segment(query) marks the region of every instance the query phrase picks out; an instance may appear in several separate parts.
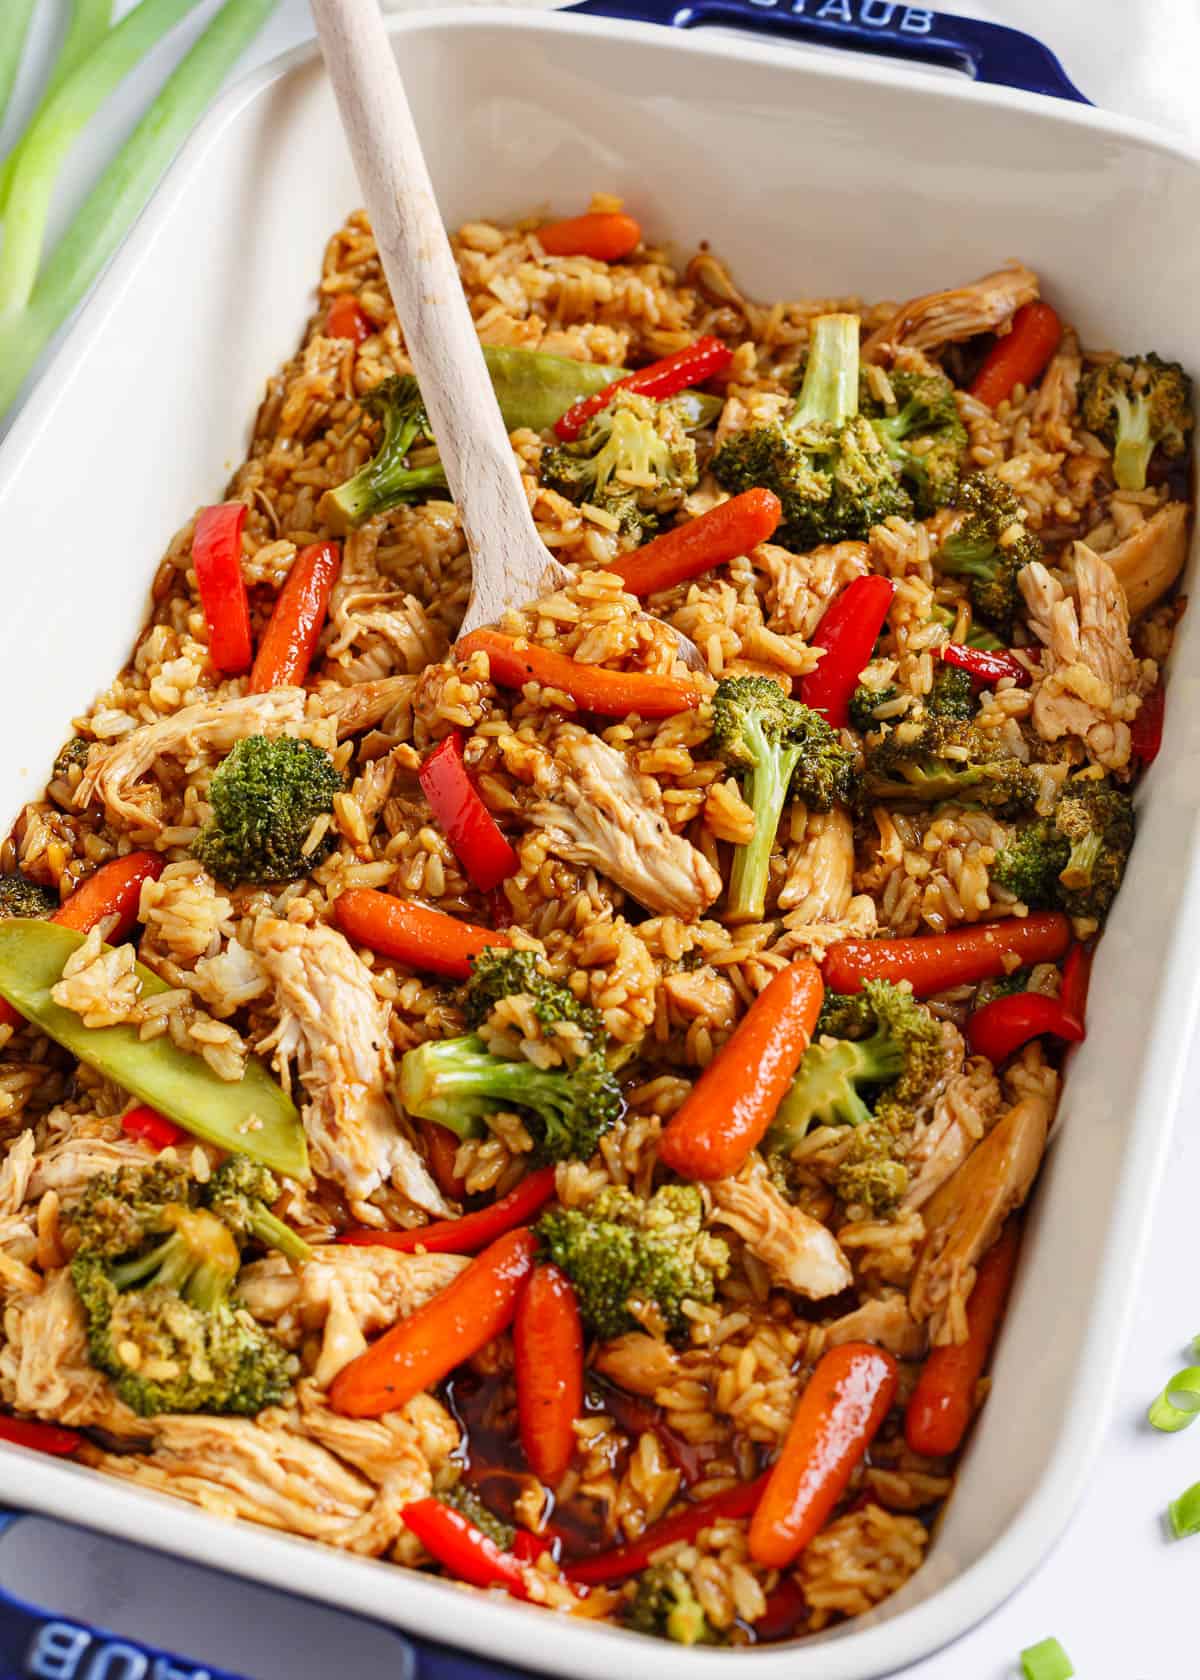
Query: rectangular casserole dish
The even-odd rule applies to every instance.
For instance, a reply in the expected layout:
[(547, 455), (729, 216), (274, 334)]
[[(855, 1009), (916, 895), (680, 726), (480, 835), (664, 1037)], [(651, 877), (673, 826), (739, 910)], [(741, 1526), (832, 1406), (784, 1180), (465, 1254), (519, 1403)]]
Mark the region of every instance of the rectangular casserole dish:
[[(707, 239), (753, 295), (904, 297), (973, 277), (1020, 255), (1088, 343), (1146, 346), (1200, 368), (1200, 247), (1181, 232), (1200, 223), (1200, 162), (1146, 128), (1075, 104), (914, 74), (892, 64), (792, 53), (761, 39), (715, 40), (640, 24), (487, 10), (406, 15), (390, 25), (447, 222), (549, 206), (565, 212), (599, 189), (620, 192), (647, 228), (684, 251)], [(793, 1680), (869, 1680), (920, 1658), (993, 1609), (1043, 1557), (1075, 1506), (1101, 1438), (1199, 997), (1193, 953), (1200, 940), (1200, 878), (1194, 844), (1200, 746), (1200, 622), (1187, 615), (1175, 651), (1165, 749), (1140, 788), (1141, 835), (1097, 964), (1088, 1043), (1074, 1056), (995, 1367), (994, 1388), (927, 1563), (902, 1591), (870, 1615), (797, 1645), (736, 1653), (664, 1648), (625, 1634), (462, 1593), (442, 1582), (219, 1518), (76, 1468), (0, 1446), (0, 1496), (235, 1570), (512, 1663), (593, 1680), (697, 1671)], [(220, 494), (272, 369), (292, 352), (310, 312), (324, 241), (359, 197), (322, 67), (304, 49), (241, 81), (203, 122), (0, 450), (0, 530), (9, 584), (0, 636), (0, 696), (5, 707), (0, 798), (6, 823), (41, 785), (69, 720), (119, 669), (142, 622), (147, 589), (166, 541), (193, 507)], [(858, 16), (905, 21), (946, 61), (934, 13), (862, 0)], [(757, 0), (714, 0), (715, 21), (790, 22)], [(1036, 85), (1079, 99), (1045, 55)], [(1003, 73), (971, 48), (983, 76)]]

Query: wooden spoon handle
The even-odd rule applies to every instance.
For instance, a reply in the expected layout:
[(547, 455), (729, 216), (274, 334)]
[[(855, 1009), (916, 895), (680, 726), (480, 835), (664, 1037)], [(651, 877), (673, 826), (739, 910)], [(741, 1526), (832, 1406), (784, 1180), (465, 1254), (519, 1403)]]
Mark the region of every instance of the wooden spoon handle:
[[(312, 11), (386, 276), (476, 570), (477, 587), (483, 580), (479, 572), (512, 570), (512, 546), (528, 552), (530, 537), (537, 546), (543, 571), (554, 563), (538, 541), (516, 462), (492, 388), (392, 48), (376, 0), (311, 0)], [(538, 593), (534, 583), (508, 599), (521, 601)]]

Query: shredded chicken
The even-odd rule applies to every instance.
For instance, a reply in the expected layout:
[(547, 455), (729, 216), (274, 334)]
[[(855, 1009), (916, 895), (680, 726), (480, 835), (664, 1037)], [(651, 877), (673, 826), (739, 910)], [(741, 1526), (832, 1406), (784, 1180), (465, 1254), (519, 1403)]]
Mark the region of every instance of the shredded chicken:
[(1137, 618), (1165, 593), (1180, 575), (1187, 560), (1189, 508), (1185, 502), (1169, 502), (1115, 547), (1104, 551), (1102, 559), (1112, 570), (1125, 595), (1130, 618)]
[(341, 933), (324, 923), (306, 924), (264, 916), (256, 924), (253, 943), (275, 988), (279, 1022), (261, 1047), (273, 1050), (275, 1067), (286, 1077), (289, 1061), (295, 1057), (308, 1098), (302, 1113), (316, 1171), (345, 1188), (355, 1217), (378, 1224), (380, 1215), (365, 1205), (371, 1194), (389, 1182), (417, 1208), (440, 1217), (450, 1212), (389, 1098), (395, 1071), (388, 1025), (388, 1007), (375, 995), (370, 972)]
[(886, 361), (902, 346), (927, 351), (985, 333), (1006, 329), (1017, 309), (1039, 297), (1038, 277), (1023, 265), (1016, 263), (963, 286), (922, 296), (905, 303), (890, 320), (874, 331), (863, 344), (862, 357), (865, 362)]
[(854, 864), (854, 836), (850, 813), (844, 807), (835, 807), (827, 813), (809, 812), (806, 817), (803, 840), (789, 852), (787, 877), (777, 899), (780, 910), (793, 912), (792, 927), (817, 922), (836, 922), (845, 916), (851, 901)]
[(1007, 1216), (1025, 1201), (1041, 1163), (1058, 1085), (1052, 1069), (1036, 1064), (1036, 1049), (1029, 1064), (1030, 1079), (1024, 1091), (926, 1204), (923, 1213), (926, 1233), (911, 1283), (909, 1301), (913, 1318), (928, 1323), (934, 1345), (964, 1341), (966, 1334), (966, 1305), (974, 1284), (978, 1262), (996, 1240)]
[(1065, 449), (1072, 443), (1072, 425), (1076, 414), (1078, 385), (1082, 369), (1082, 361), (1078, 339), (1073, 330), (1066, 329), (1059, 347), (1042, 377), (1034, 404), (1033, 417), (1035, 427), (1039, 428), (1046, 444), (1053, 449)]
[(990, 1063), (981, 1057), (971, 1058), (963, 1070), (952, 1078), (936, 1102), (931, 1118), (919, 1127), (904, 1158), (910, 1181), (902, 1206), (919, 1210), (949, 1176), (954, 1173), (999, 1114), (1003, 1104), (1000, 1087)]
[(67, 1269), (49, 1273), (38, 1291), (11, 1299), (4, 1312), (4, 1344), (0, 1352), (0, 1398), (14, 1410), (73, 1427), (98, 1427), (120, 1438), (147, 1438), (152, 1427), (117, 1399), (106, 1377), (89, 1362), (84, 1315)]
[(175, 757), (190, 765), (209, 756), (227, 754), (240, 739), (255, 734), (277, 735), (303, 722), (305, 710), (305, 690), (288, 687), (264, 693), (197, 703), (135, 730), (107, 748), (92, 751), (75, 795), (75, 807), (82, 810), (99, 798), (109, 818), (119, 824), (158, 831), (163, 824), (147, 800), (136, 797), (136, 787), (162, 757)]
[(865, 1341), (882, 1347), (901, 1359), (918, 1359), (925, 1352), (926, 1336), (924, 1329), (913, 1321), (906, 1298), (900, 1290), (888, 1289), (880, 1297), (867, 1300), (862, 1305), (825, 1326), (826, 1345), (831, 1347), (854, 1341)]
[(419, 679), (409, 675), (397, 675), (366, 682), (356, 683), (340, 688), (323, 687), (316, 696), (321, 715), (336, 719), (338, 737), (344, 738), (378, 724), (394, 708), (411, 700)]
[(79, 1191), (88, 1180), (99, 1173), (113, 1172), (127, 1166), (146, 1166), (147, 1160), (146, 1147), (137, 1140), (123, 1135), (113, 1138), (76, 1131), (68, 1131), (46, 1146), (35, 1158), (29, 1186), (29, 1196), (34, 1199), (51, 1190), (68, 1197)]
[(1037, 561), (1023, 568), (1018, 577), (1031, 629), (1043, 645), (1042, 674), (1035, 686), (1032, 714), (1035, 726), (1044, 740), (1055, 741), (1068, 734), (1080, 738), (1092, 760), (1107, 769), (1120, 769), (1129, 763), (1131, 750), (1130, 723), (1140, 704), (1139, 688), (1153, 680), (1133, 654), (1129, 637), (1129, 608), (1111, 565), (1082, 542), (1075, 542), (1073, 553), (1075, 596), (1070, 595), (1044, 565)]
[(767, 1268), (775, 1282), (810, 1299), (822, 1299), (839, 1293), (854, 1281), (850, 1266), (832, 1231), (799, 1208), (790, 1204), (773, 1184), (761, 1160), (755, 1159), (736, 1177), (711, 1184), (714, 1220), (730, 1226)]
[(459, 1255), (405, 1254), (383, 1246), (324, 1245), (296, 1270), (278, 1253), (251, 1263), (239, 1274), (238, 1293), (255, 1319), (270, 1326), (287, 1347), (297, 1348), (305, 1337), (326, 1327), (333, 1312), (345, 1309), (361, 1335), (368, 1338), (408, 1316), (448, 1286), (469, 1261)]
[(674, 1382), (680, 1375), (680, 1357), (670, 1345), (646, 1333), (635, 1332), (598, 1344), (592, 1360), (593, 1368), (626, 1391), (652, 1398), (656, 1390)]
[[(415, 1431), (398, 1412), (379, 1420), (334, 1419), (319, 1399), (301, 1399), (299, 1412), (274, 1408), (253, 1419), (202, 1415), (167, 1415), (154, 1420), (154, 1450), (146, 1455), (99, 1455), (99, 1467), (140, 1485), (180, 1497), (222, 1516), (240, 1517), (364, 1555), (381, 1556), (402, 1533), (402, 1506), (431, 1492), (432, 1476)], [(343, 1460), (356, 1452), (360, 1461), (388, 1471), (378, 1484)]]
[(552, 850), (568, 861), (597, 869), (630, 893), (640, 904), (657, 912), (696, 920), (720, 893), (721, 877), (700, 851), (671, 830), (662, 809), (661, 793), (652, 779), (636, 777), (622, 753), (582, 730), (564, 729), (555, 744), (553, 776), (543, 791), (548, 794), (531, 810), (531, 820), (545, 831)]
[(765, 542), (754, 550), (754, 565), (771, 579), (765, 600), (769, 614), (768, 625), (773, 630), (810, 638), (832, 598), (852, 580), (868, 571), (866, 542), (847, 541), (834, 545), (825, 545), (799, 555), (777, 545)]

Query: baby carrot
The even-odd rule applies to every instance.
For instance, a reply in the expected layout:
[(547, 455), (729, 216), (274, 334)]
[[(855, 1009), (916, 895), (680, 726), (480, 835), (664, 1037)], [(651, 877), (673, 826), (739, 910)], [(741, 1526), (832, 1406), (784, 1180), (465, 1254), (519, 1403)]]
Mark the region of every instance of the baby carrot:
[(400, 1407), (417, 1395), (434, 1386), (511, 1324), (521, 1290), (531, 1271), (538, 1241), (527, 1228), (503, 1235), (472, 1262), (449, 1287), (385, 1333), (339, 1372), (328, 1393), (332, 1410), (348, 1416), (375, 1417)]
[(340, 568), (341, 556), (337, 543), (325, 542), (307, 546), (296, 556), (264, 632), (251, 671), (248, 693), (263, 693), (279, 687), (303, 685), (326, 618), (330, 596)]
[(867, 980), (909, 981), (916, 996), (926, 997), (952, 987), (1003, 976), (1014, 967), (1058, 960), (1067, 949), (1072, 934), (1067, 916), (1057, 912), (1043, 912), (963, 927), (945, 934), (883, 940), (846, 940), (830, 948), (824, 962), (824, 982), (830, 991), (856, 994)]
[(352, 889), (339, 895), (334, 906), (334, 918), (341, 931), (351, 940), (412, 967), (449, 978), (465, 980), (471, 975), (471, 959), (488, 946), (508, 944), (506, 936), (409, 900), (399, 899), (372, 889)]
[(436, 1221), (425, 1226), (396, 1231), (360, 1230), (343, 1232), (338, 1241), (356, 1246), (386, 1246), (400, 1252), (426, 1251), (468, 1254), (480, 1251), (508, 1232), (527, 1224), (553, 1195), (555, 1188), (555, 1169), (551, 1164), (529, 1174), (510, 1192), (487, 1207), (456, 1219)]
[(553, 256), (583, 256), (606, 262), (617, 262), (630, 255), (641, 241), (641, 229), (636, 220), (626, 214), (617, 212), (591, 212), (578, 216), (546, 224), (536, 230), (536, 236), (545, 254)]
[(670, 716), (698, 707), (701, 696), (695, 684), (685, 679), (642, 672), (618, 672), (579, 662), (557, 652), (513, 639), (488, 628), (472, 632), (455, 644), (455, 657), (464, 660), (477, 650), (488, 653), (492, 681), (503, 687), (520, 688), (532, 682), (566, 692), (581, 709), (603, 716), (622, 718), (633, 712), (646, 719)]
[[(115, 915), (118, 921), (108, 936), (111, 943), (126, 937), (137, 920), (142, 884), (149, 879), (157, 879), (165, 866), (166, 858), (157, 853), (133, 852), (108, 861), (102, 865), (71, 894), (50, 919), (60, 925), (85, 934), (106, 918)], [(0, 999), (0, 1026), (18, 1026), (23, 1018), (7, 1001)]]
[(734, 1175), (765, 1134), (809, 1044), (821, 1008), (823, 989), (820, 973), (812, 961), (802, 958), (777, 974), (755, 1000), (729, 1040), (701, 1076), (659, 1139), (660, 1162), (685, 1178), (713, 1181)]
[(892, 1355), (867, 1343), (850, 1342), (825, 1352), (802, 1394), (785, 1441), (751, 1521), (748, 1546), (753, 1560), (768, 1567), (785, 1569), (821, 1529), (848, 1484), (852, 1472), (882, 1424), (891, 1405), (898, 1379), (898, 1366)]
[(942, 1457), (957, 1451), (965, 1435), (973, 1412), (976, 1387), (988, 1357), (1005, 1305), (1018, 1257), (1019, 1230), (1011, 1219), (981, 1263), (966, 1306), (967, 1338), (963, 1344), (935, 1347), (929, 1354), (905, 1412), (905, 1440), (912, 1451), (927, 1457)]
[(694, 520), (668, 530), (639, 549), (613, 563), (608, 569), (621, 576), (629, 593), (642, 597), (690, 579), (748, 552), (771, 537), (779, 522), (782, 511), (780, 500), (769, 490), (756, 487), (717, 505)]
[(535, 1269), (518, 1302), (513, 1329), (519, 1439), (527, 1461), (539, 1480), (553, 1489), (569, 1468), (575, 1449), (574, 1422), (584, 1414), (584, 1343), (580, 1314), (573, 1287), (563, 1271), (549, 1263)]
[(1059, 346), (1062, 336), (1062, 324), (1055, 310), (1041, 300), (1024, 305), (1015, 312), (1009, 334), (1000, 338), (986, 356), (970, 389), (971, 395), (993, 408), (1010, 395), (1017, 383), (1029, 388), (1042, 373)]

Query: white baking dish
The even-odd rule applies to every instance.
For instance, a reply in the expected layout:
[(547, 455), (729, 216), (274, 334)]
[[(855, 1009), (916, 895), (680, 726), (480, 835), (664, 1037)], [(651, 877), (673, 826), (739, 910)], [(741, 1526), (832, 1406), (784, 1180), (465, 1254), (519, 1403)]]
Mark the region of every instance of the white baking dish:
[[(687, 249), (708, 238), (751, 292), (766, 297), (847, 293), (900, 297), (971, 277), (1016, 254), (1041, 271), (1047, 291), (1090, 341), (1156, 349), (1199, 368), (1200, 166), (1148, 129), (1083, 108), (863, 61), (571, 17), (475, 11), (409, 15), (391, 26), (447, 220), (547, 205), (566, 212), (600, 188), (622, 192), (648, 228)], [(800, 1680), (868, 1680), (924, 1655), (994, 1608), (1038, 1562), (1069, 1518), (1100, 1441), (1196, 1007), (1200, 901), (1194, 842), (1200, 739), (1200, 619), (1185, 617), (1173, 674), (1166, 748), (1142, 788), (1142, 833), (1096, 969), (1090, 1039), (1074, 1061), (995, 1369), (995, 1387), (926, 1566), (875, 1614), (800, 1645), (738, 1654), (676, 1650), (460, 1591), (418, 1575), (220, 1519), (73, 1467), (0, 1448), (0, 1495), (334, 1602), (513, 1663), (596, 1680), (698, 1669)], [(0, 536), (9, 579), (0, 637), (0, 697), (7, 719), (0, 762), (0, 803), (6, 822), (41, 783), (67, 723), (126, 659), (160, 552), (181, 518), (222, 491), (270, 371), (292, 351), (309, 312), (324, 241), (358, 198), (325, 79), (311, 52), (298, 52), (247, 79), (224, 98), (195, 135), (0, 451)]]

